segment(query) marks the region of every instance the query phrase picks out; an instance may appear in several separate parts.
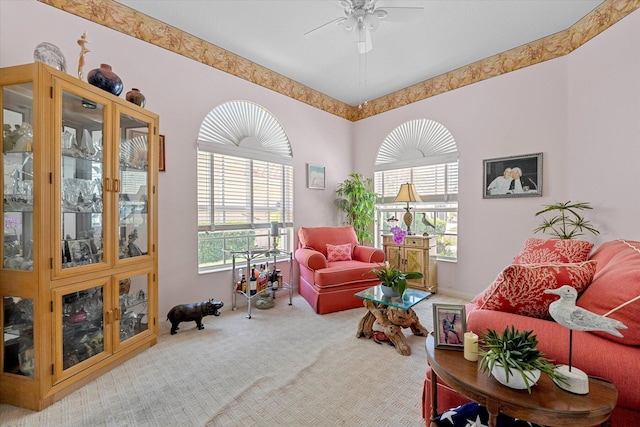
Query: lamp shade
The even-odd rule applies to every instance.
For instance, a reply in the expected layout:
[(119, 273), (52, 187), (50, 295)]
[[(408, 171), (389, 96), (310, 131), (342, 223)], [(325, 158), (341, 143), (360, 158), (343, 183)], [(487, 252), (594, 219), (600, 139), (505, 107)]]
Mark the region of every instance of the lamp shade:
[(394, 201), (395, 202), (422, 202), (422, 201), (417, 192), (414, 185), (410, 183), (402, 184), (401, 185), (400, 189)]

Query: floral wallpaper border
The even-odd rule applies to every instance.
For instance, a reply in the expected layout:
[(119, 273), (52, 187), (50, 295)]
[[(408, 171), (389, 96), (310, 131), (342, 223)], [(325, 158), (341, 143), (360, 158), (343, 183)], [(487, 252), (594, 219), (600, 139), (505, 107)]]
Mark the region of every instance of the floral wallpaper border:
[(362, 109), (346, 104), (212, 44), (111, 0), (38, 0), (41, 2), (168, 50), (272, 90), (294, 99), (351, 121), (357, 121), (455, 89), (568, 54), (640, 7), (640, 0), (606, 0), (599, 6), (569, 29), (476, 62), (370, 101)]

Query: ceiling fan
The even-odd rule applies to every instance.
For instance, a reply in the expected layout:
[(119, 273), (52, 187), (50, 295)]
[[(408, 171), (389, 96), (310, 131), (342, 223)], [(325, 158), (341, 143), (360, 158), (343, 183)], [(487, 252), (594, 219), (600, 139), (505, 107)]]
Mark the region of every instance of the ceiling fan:
[(344, 9), (345, 17), (339, 17), (317, 27), (305, 33), (305, 37), (319, 30), (332, 25), (341, 26), (345, 32), (352, 33), (359, 53), (364, 54), (372, 50), (373, 46), (371, 33), (377, 29), (381, 20), (389, 22), (415, 22), (420, 19), (424, 11), (424, 7), (392, 7), (376, 8), (377, 0), (341, 0), (339, 2)]

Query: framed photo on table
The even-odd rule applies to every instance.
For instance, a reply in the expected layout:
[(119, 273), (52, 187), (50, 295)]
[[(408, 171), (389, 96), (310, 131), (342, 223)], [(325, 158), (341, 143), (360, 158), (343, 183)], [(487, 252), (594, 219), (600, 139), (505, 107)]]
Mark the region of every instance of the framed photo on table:
[(464, 305), (444, 304), (439, 304), (433, 303), (434, 329), (434, 339), (436, 348), (448, 348), (462, 351), (464, 348), (464, 334), (466, 331), (466, 313)]
[(494, 198), (507, 198), (530, 197), (542, 196), (542, 153), (536, 153), (524, 155), (483, 160), (483, 168), (484, 172), (483, 177), (483, 198), (489, 199)]
[(308, 172), (307, 176), (308, 180), (308, 189), (325, 189), (325, 173), (326, 171), (324, 166), (320, 166), (308, 164)]

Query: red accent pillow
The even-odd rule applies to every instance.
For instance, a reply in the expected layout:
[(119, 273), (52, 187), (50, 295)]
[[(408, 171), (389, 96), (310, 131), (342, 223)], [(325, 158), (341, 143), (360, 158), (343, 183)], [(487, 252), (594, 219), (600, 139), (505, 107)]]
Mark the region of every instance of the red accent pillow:
[(564, 240), (550, 239), (529, 238), (524, 243), (519, 255), (514, 259), (513, 264), (553, 263), (574, 263), (583, 262), (588, 260), (589, 254), (594, 245), (593, 243), (583, 240)]
[(327, 258), (328, 262), (343, 261), (348, 261), (352, 260), (352, 247), (350, 243), (340, 245), (336, 245), (326, 244), (327, 252)]
[(548, 308), (551, 302), (557, 300), (557, 295), (543, 293), (547, 289), (556, 289), (564, 285), (569, 285), (575, 288), (579, 293), (587, 287), (593, 278), (596, 268), (596, 261), (588, 261), (580, 263), (526, 264), (513, 264), (506, 267), (489, 287), (474, 299), (478, 307), (482, 309), (499, 311), (543, 319), (552, 319), (549, 314)]
[(605, 332), (591, 332), (600, 336), (624, 345), (640, 346), (640, 242), (634, 241), (617, 240), (602, 244), (591, 257), (598, 262), (598, 268), (592, 283), (577, 300), (577, 306), (602, 316), (612, 310), (608, 317), (621, 321), (629, 329), (618, 329), (624, 338), (617, 337)]

